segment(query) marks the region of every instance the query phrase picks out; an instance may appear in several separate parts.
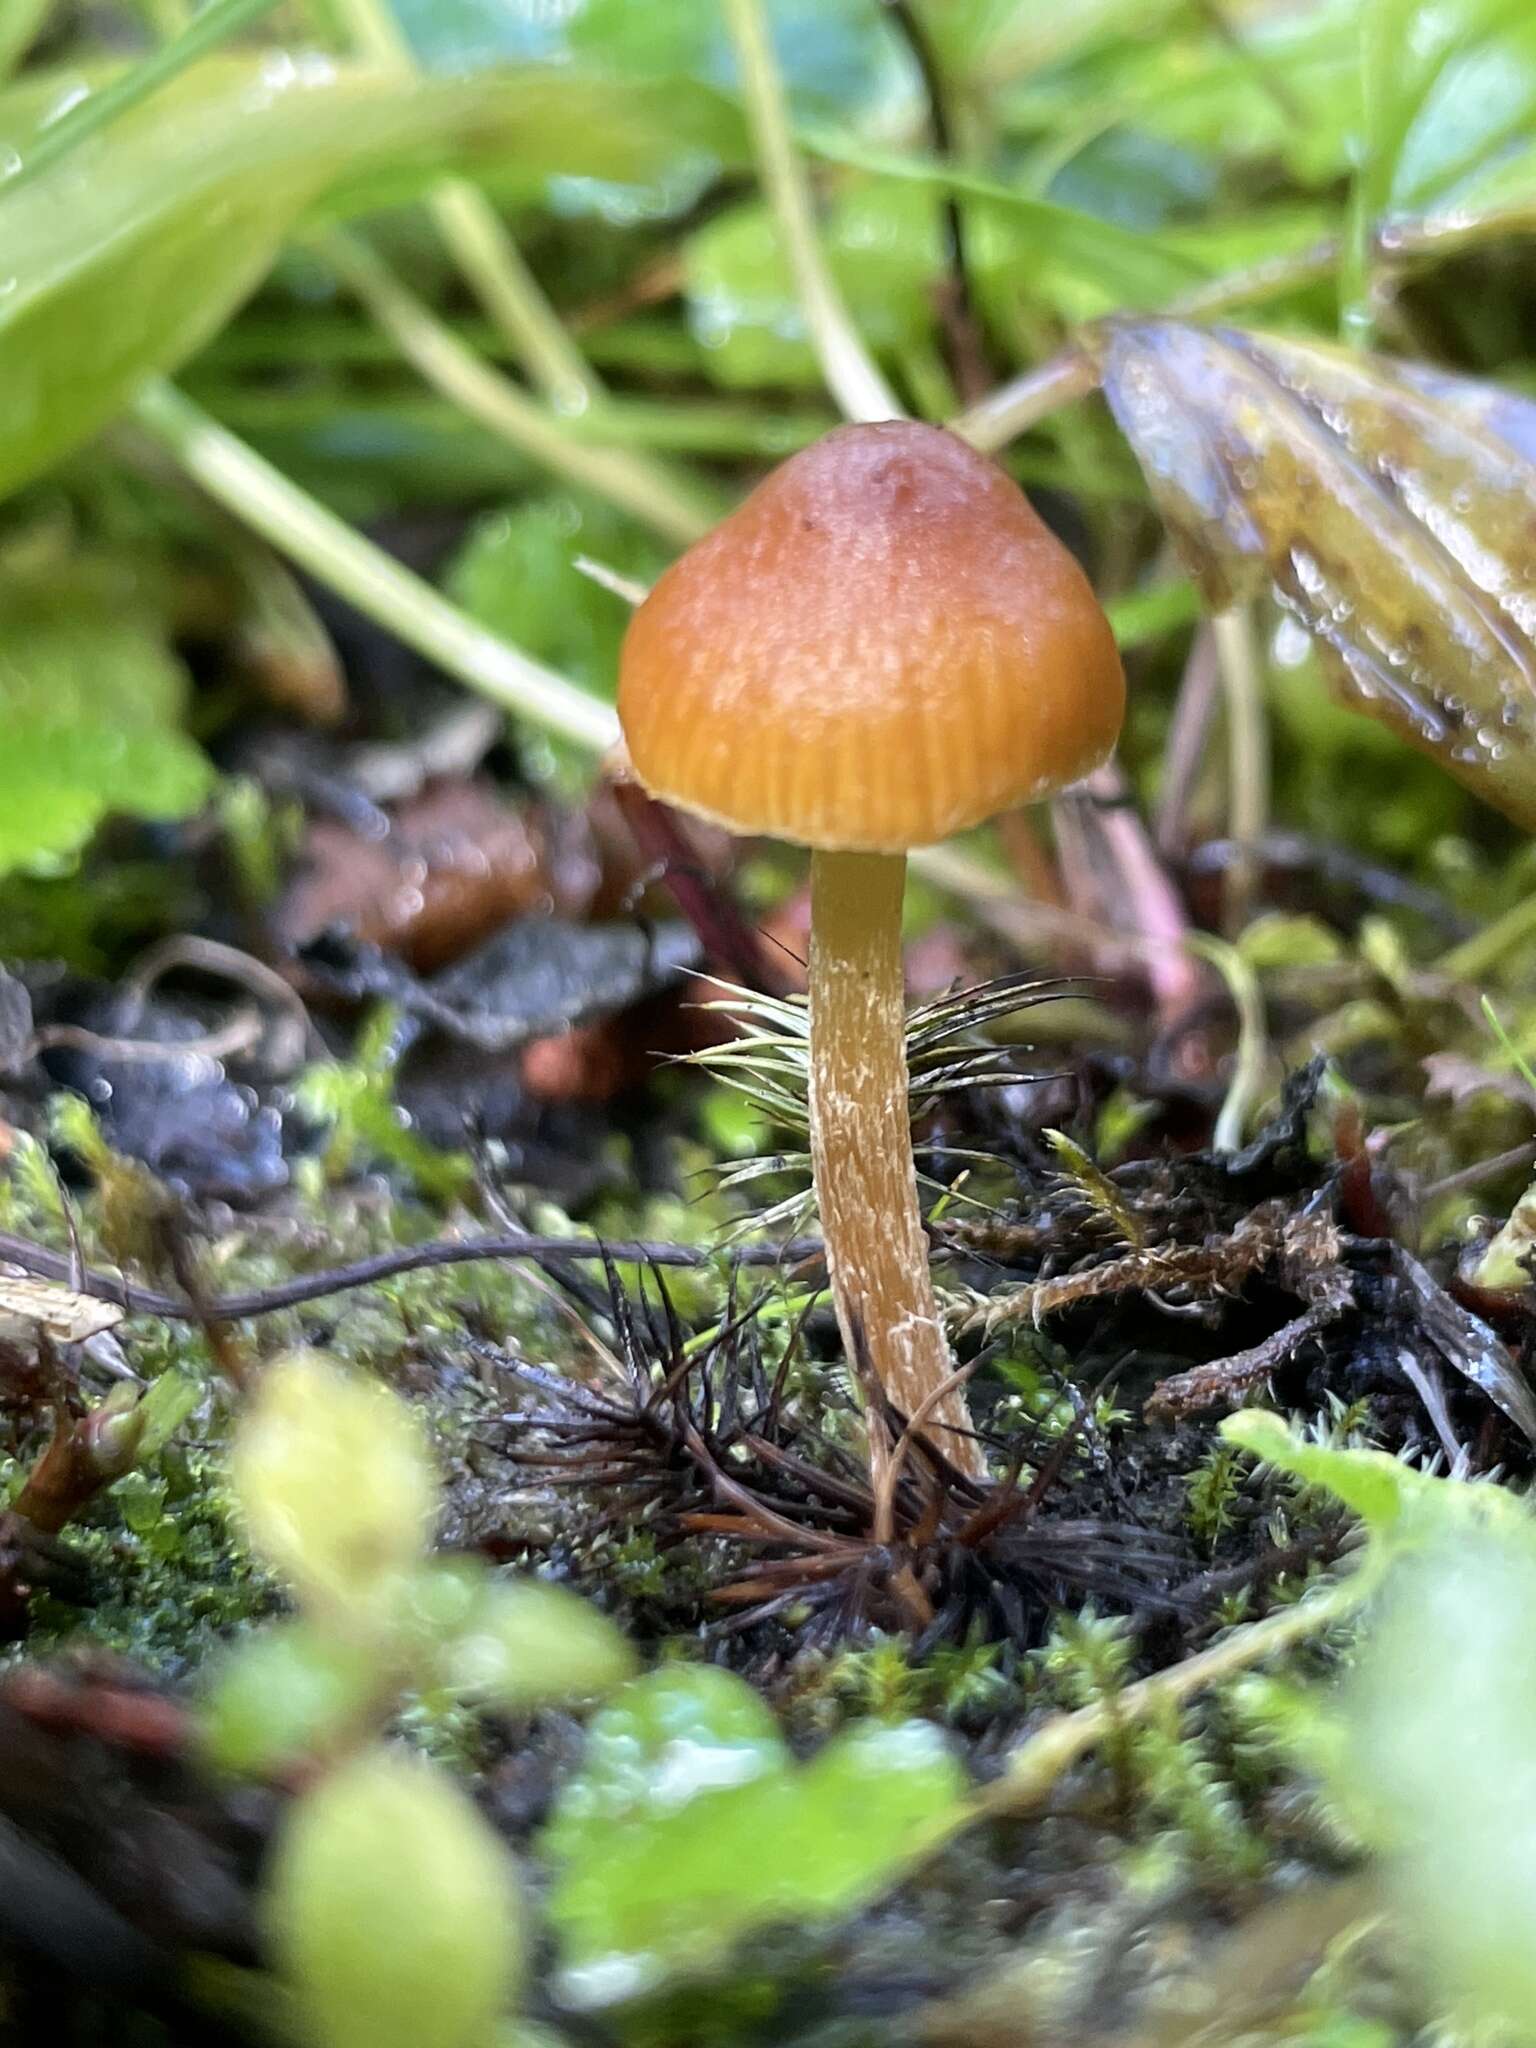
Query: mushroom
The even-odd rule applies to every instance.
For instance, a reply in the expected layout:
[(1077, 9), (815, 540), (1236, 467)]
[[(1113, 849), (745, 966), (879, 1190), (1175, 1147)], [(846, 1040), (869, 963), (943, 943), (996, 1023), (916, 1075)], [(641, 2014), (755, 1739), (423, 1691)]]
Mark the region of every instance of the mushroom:
[[(810, 1119), (813, 1172), (837, 1317), (850, 1362), (863, 1355), (894, 1408), (914, 1418), (962, 1470), (985, 1473), (954, 1370), (933, 1292), (911, 1147), (900, 924), (907, 852), (1075, 783), (1110, 755), (1122, 724), (1125, 685), (1111, 629), (1081, 569), (1000, 467), (945, 430), (906, 421), (843, 426), (781, 464), (728, 517), (670, 567), (632, 617), (620, 661), (619, 710), (632, 770), (654, 797), (744, 834), (769, 835), (811, 848)], [(872, 1417), (873, 1457), (884, 1457)]]

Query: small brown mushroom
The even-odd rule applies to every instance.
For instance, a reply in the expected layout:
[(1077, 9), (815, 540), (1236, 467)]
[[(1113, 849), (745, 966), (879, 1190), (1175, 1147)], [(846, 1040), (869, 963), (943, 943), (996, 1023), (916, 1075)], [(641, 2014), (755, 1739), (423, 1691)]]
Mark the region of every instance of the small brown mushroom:
[(964, 1470), (984, 1470), (959, 1391), (931, 1400), (953, 1368), (933, 1294), (912, 1158), (907, 1093), (900, 925), (906, 852), (1070, 785), (1108, 758), (1123, 722), (1124, 681), (1112, 632), (1081, 569), (998, 466), (943, 429), (894, 421), (841, 428), (782, 464), (725, 521), (664, 573), (632, 620), (622, 653), (619, 708), (633, 771), (654, 796), (743, 833), (771, 835), (812, 848), (810, 1002), (812, 1158), (831, 1284), (849, 1358), (861, 1344), (890, 1401), (910, 1416), (929, 1402), (927, 1427)]

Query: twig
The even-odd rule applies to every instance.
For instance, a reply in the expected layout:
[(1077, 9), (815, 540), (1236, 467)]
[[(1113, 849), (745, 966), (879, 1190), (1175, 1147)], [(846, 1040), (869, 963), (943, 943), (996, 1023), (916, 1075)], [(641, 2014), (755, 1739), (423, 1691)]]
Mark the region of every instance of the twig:
[[(942, 288), (941, 323), (948, 346), (952, 379), (963, 402), (979, 401), (990, 381), (986, 347), (971, 280), (965, 223), (957, 191), (946, 187), (942, 205), (947, 277)], [(897, 27), (919, 73), (926, 97), (931, 136), (936, 156), (947, 159), (954, 154), (955, 140), (947, 87), (929, 32), (910, 0), (882, 0), (887, 12)]]
[(382, 1281), (407, 1272), (492, 1259), (528, 1259), (538, 1262), (601, 1261), (699, 1269), (718, 1259), (749, 1266), (797, 1266), (823, 1256), (819, 1239), (737, 1246), (718, 1254), (675, 1243), (533, 1236), (520, 1233), (441, 1241), (395, 1250), (243, 1294), (209, 1297), (197, 1303), (127, 1282), (120, 1275), (79, 1267), (69, 1256), (10, 1232), (0, 1232), (0, 1260), (38, 1277), (58, 1281), (77, 1293), (120, 1305), (128, 1312), (179, 1321), (228, 1321), (260, 1316)]
[(1149, 1247), (1070, 1273), (1012, 1288), (977, 1302), (954, 1304), (945, 1320), (951, 1337), (978, 1334), (988, 1338), (1001, 1329), (1023, 1323), (1038, 1328), (1046, 1317), (1108, 1295), (1186, 1287), (1203, 1293), (1233, 1293), (1284, 1249), (1283, 1223), (1273, 1208), (1264, 1205), (1247, 1216), (1227, 1237), (1193, 1245), (1174, 1244)]
[(830, 393), (850, 421), (880, 421), (902, 417), (902, 409), (878, 367), (869, 355), (828, 266), (817, 236), (808, 181), (794, 144), (783, 81), (776, 60), (762, 0), (723, 0), (723, 10), (740, 62), (742, 90), (757, 153), (762, 184), (782, 241), (813, 347)]
[(1146, 1398), (1145, 1411), (1149, 1419), (1175, 1421), (1224, 1402), (1230, 1405), (1289, 1361), (1305, 1341), (1320, 1332), (1334, 1317), (1326, 1307), (1310, 1308), (1254, 1347), (1161, 1380)]
[(1530, 1141), (1484, 1159), (1430, 1183), (1421, 1190), (1420, 1199), (1422, 1205), (1427, 1205), (1524, 1169), (1536, 1162), (1536, 1141)]

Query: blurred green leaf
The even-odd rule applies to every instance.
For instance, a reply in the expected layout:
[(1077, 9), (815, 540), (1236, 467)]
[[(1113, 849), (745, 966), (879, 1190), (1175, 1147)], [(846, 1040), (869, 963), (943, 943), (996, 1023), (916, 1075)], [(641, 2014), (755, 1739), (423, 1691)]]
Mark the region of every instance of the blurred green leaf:
[(392, 1751), (366, 1751), (327, 1776), (291, 1809), (277, 1844), (266, 1900), (266, 1918), (280, 1966), (292, 1985), (307, 2039), (316, 2048), (480, 2048), (515, 1994), (522, 1975), (522, 1901), (509, 1855), (469, 1798), (439, 1771)]
[(397, 1575), (414, 1567), (425, 1550), (436, 1510), (436, 1482), (418, 1417), (400, 1399), (377, 1384), (344, 1372), (317, 1354), (299, 1354), (265, 1368), (253, 1402), (240, 1424), (231, 1453), (231, 1482), (253, 1548), (293, 1586), (302, 1604), (362, 1633), (377, 1633), (391, 1616)]
[(996, 247), (993, 264), (1027, 265), (1029, 291), (1047, 302), (1064, 283), (1077, 288), (1071, 304), (1075, 318), (1128, 306), (1155, 305), (1208, 275), (1193, 257), (1152, 235), (975, 174), (947, 160), (928, 158), (917, 152), (882, 149), (827, 130), (801, 131), (807, 147), (824, 158), (871, 173), (882, 183), (956, 195), (979, 222), (1000, 222), (1008, 234)]
[(373, 1645), (354, 1642), (302, 1619), (277, 1623), (236, 1643), (215, 1666), (202, 1717), (204, 1748), (211, 1761), (225, 1771), (271, 1778), (294, 1766), (314, 1761), (377, 1706), (380, 1686), (388, 1681)]
[(1395, 1566), (1336, 1706), (1343, 1736), (1327, 1788), (1378, 1859), (1396, 1938), (1416, 1960), (1460, 2033), (1487, 2028), (1508, 2042), (1536, 2040), (1536, 1950), (1529, 1937), (1536, 1911), (1536, 1735), (1530, 1704), (1536, 1692), (1536, 1526), (1527, 1515), (1477, 1527), (1443, 1526), (1423, 1550)]
[[(394, 10), (420, 59), (437, 69), (463, 70), (507, 62), (574, 63), (627, 78), (669, 78), (735, 90), (737, 64), (718, 9), (694, 0), (650, 0), (642, 8), (627, 0), (494, 0), (394, 0)], [(788, 88), (808, 103), (845, 111), (866, 106), (890, 91), (902, 70), (898, 45), (867, 0), (778, 0), (771, 17), (775, 48)]]
[[(253, 60), (218, 59), (198, 66), (80, 146), (9, 199), (0, 192), (0, 490), (11, 490), (103, 425), (149, 374), (174, 367), (210, 336), (259, 281), (295, 220), (324, 194), (332, 206), (358, 206), (405, 195), (448, 166), (510, 164), (525, 191), (552, 174), (642, 179), (686, 147), (701, 153), (739, 137), (739, 121), (708, 93), (661, 93), (550, 68), (423, 83), (275, 51)], [(25, 155), (29, 138), (47, 118), (91, 88), (90, 77), (73, 72), (0, 95), (0, 147)]]
[(813, 1920), (849, 1912), (888, 1885), (955, 1811), (964, 1791), (964, 1777), (936, 1729), (926, 1722), (859, 1726), (834, 1739), (804, 1770), (794, 1766), (771, 1713), (749, 1686), (717, 1667), (675, 1666), (629, 1684), (592, 1721), (583, 1767), (562, 1794), (542, 1843), (556, 1873), (549, 1907), (560, 1938), (565, 1995), (593, 2007), (636, 1995), (672, 1972), (711, 1965), (743, 1932), (776, 1922)]
[(514, 505), (483, 516), (472, 529), (447, 572), (446, 589), (452, 599), (478, 621), (584, 686), (611, 699), (615, 685), (618, 650), (632, 608), (574, 566), (583, 554), (648, 586), (666, 565), (668, 555), (634, 523), (584, 495), (561, 493), (526, 497)]
[(1470, 1484), (1431, 1476), (1382, 1451), (1357, 1448), (1339, 1448), (1309, 1440), (1294, 1433), (1279, 1414), (1247, 1409), (1224, 1419), (1220, 1433), (1231, 1443), (1313, 1487), (1331, 1493), (1364, 1522), (1374, 1542), (1377, 1562), (1454, 1528), (1530, 1528), (1530, 1512), (1518, 1498), (1499, 1486)]
[(131, 586), (114, 579), (66, 571), (46, 577), (17, 572), (0, 582), (0, 714), (6, 742), (0, 753), (0, 874), (21, 867), (41, 868), (73, 858), (109, 811), (155, 820), (177, 819), (195, 810), (213, 788), (211, 765), (180, 729), (187, 690), (186, 673), (168, 648), (164, 626)]
[(1536, 200), (1536, 14), (1525, 0), (1368, 0), (1362, 11), (1362, 64), (1365, 128), (1358, 196), (1367, 220), (1382, 222), (1403, 215), (1480, 208), (1495, 200), (1506, 206), (1517, 193)]
[(1536, 824), (1536, 609), (1536, 405), (1471, 381), (1309, 342), (1163, 321), (1125, 322), (1110, 329), (1102, 357), (1105, 392), (1209, 608), (1217, 611), (1269, 588), (1311, 636), (1346, 703), (1386, 723), (1488, 802), (1523, 824)]
[(609, 1691), (632, 1673), (635, 1656), (617, 1626), (577, 1594), (533, 1578), (483, 1583), (472, 1608), (440, 1649), (437, 1682), (459, 1698), (519, 1711), (591, 1698)]

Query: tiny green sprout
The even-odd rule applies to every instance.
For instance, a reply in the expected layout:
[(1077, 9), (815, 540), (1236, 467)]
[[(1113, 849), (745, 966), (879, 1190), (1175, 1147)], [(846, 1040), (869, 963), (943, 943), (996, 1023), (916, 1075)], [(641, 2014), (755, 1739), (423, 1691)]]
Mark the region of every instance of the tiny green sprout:
[(1117, 1188), (1086, 1150), (1062, 1130), (1048, 1128), (1043, 1133), (1057, 1160), (1064, 1177), (1093, 1211), (1109, 1223), (1118, 1237), (1134, 1251), (1145, 1245), (1145, 1231)]
[(1240, 1454), (1233, 1445), (1217, 1441), (1186, 1479), (1187, 1516), (1192, 1535), (1209, 1550), (1230, 1525), (1232, 1508), (1240, 1492)]
[(449, 1201), (462, 1192), (472, 1173), (466, 1157), (437, 1150), (419, 1135), (395, 1100), (395, 1073), (400, 1055), (399, 1014), (391, 1005), (380, 1005), (360, 1031), (350, 1060), (319, 1061), (304, 1069), (295, 1085), (295, 1101), (304, 1113), (330, 1130), (321, 1168), (330, 1181), (340, 1180), (368, 1165), (381, 1162), (411, 1176), (425, 1195)]

